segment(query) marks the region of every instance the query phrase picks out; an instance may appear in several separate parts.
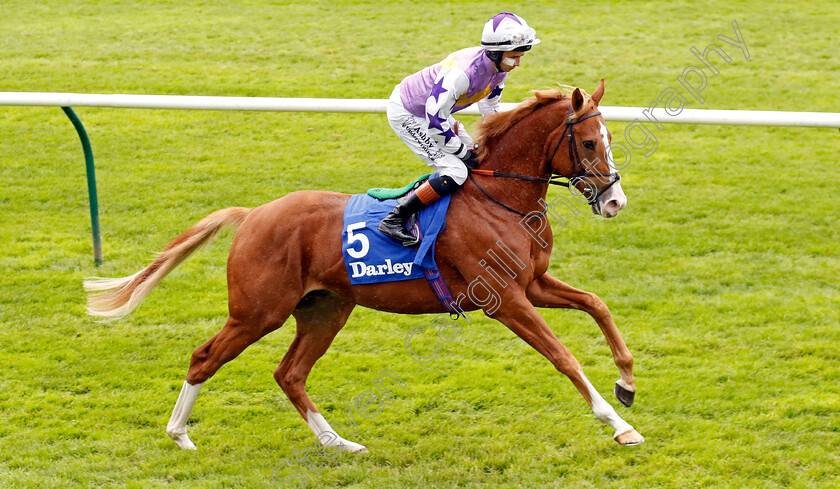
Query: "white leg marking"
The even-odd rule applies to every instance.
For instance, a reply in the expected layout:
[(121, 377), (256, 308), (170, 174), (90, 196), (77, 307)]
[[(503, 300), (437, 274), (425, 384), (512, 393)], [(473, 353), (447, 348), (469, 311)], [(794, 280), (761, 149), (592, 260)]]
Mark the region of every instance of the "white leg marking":
[[(367, 452), (367, 447), (344, 439), (337, 434), (321, 414), (307, 410), (307, 423), (310, 428), (315, 434), (319, 442), (324, 446), (331, 447), (335, 446), (342, 450), (352, 453), (362, 453)], [(329, 433), (326, 435), (322, 434)]]
[(173, 439), (180, 448), (185, 449), (195, 450), (196, 446), (191, 441), (187, 434), (186, 424), (193, 408), (195, 402), (203, 383), (192, 385), (185, 381), (183, 385), (170, 419), (166, 427), (166, 431), (169, 437)]
[(614, 409), (597, 391), (588, 379), (581, 371), (581, 375), (586, 385), (591, 399), (592, 409), (596, 417), (606, 424), (612, 427), (615, 431), (614, 438), (628, 431), (633, 430), (633, 427), (619, 416)]
[(630, 384), (629, 384), (622, 379), (620, 379), (615, 382), (618, 384), (623, 388), (628, 391), (633, 392), (635, 392), (635, 388), (630, 386)]

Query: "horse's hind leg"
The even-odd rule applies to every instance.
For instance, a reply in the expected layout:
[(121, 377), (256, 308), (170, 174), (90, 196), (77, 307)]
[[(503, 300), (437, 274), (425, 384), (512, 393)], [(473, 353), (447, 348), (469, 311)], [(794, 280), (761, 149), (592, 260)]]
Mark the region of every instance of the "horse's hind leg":
[(279, 321), (261, 322), (255, 319), (250, 319), (246, 322), (230, 317), (221, 331), (193, 352), (188, 373), (166, 429), (167, 433), (175, 442), (178, 446), (184, 449), (197, 449), (188, 436), (186, 425), (195, 401), (204, 382), (215, 374), (221, 366), (238, 356), (245, 348), (258, 340), (268, 333), (280, 327), (288, 316), (287, 314)]
[(334, 338), (344, 325), (353, 309), (355, 304), (334, 294), (324, 291), (315, 291), (305, 297), (293, 314), (297, 322), (297, 332), (286, 354), (274, 373), (276, 381), (315, 434), (320, 444), (333, 447), (353, 453), (359, 453), (368, 450), (364, 446), (344, 439), (335, 432), (318, 410), (306, 392), (305, 387), (306, 380), (314, 364), (328, 349)]

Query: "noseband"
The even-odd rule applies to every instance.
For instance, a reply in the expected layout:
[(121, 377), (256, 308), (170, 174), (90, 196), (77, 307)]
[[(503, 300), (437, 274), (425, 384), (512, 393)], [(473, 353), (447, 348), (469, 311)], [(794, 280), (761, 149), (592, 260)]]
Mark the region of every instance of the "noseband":
[[(581, 181), (588, 187), (594, 187), (594, 191), (590, 190), (590, 196), (587, 202), (590, 206), (594, 205), (599, 197), (616, 183), (620, 181), (620, 173), (607, 173), (609, 174), (589, 172), (587, 167), (582, 163), (577, 149), (574, 129), (574, 125), (592, 117), (602, 115), (599, 111), (582, 117), (578, 119), (573, 119), (573, 110), (570, 106), (569, 116), (565, 123), (564, 130), (548, 160), (549, 168), (565, 136), (568, 140), (569, 158), (573, 174), (570, 178), (553, 172), (549, 178), (544, 178), (512, 173), (500, 172), (493, 170), (470, 169), (469, 178), (475, 186), (491, 200), (506, 209), (523, 217), (530, 215), (509, 207), (496, 199), (475, 181), (473, 174), (496, 177), (509, 178), (561, 186), (570, 187)], [(610, 182), (602, 188), (587, 182), (587, 179), (595, 178), (600, 179), (604, 177), (610, 177)], [(540, 217), (546, 212), (545, 208), (540, 214)], [(563, 182), (559, 179), (568, 179)]]

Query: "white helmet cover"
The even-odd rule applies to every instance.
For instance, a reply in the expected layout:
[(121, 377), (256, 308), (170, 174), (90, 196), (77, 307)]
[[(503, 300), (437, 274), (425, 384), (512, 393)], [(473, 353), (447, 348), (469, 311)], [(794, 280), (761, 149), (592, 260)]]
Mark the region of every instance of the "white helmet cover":
[(529, 47), (540, 43), (540, 39), (536, 39), (536, 33), (534, 29), (528, 26), (525, 20), (515, 14), (504, 12), (496, 15), (487, 21), (483, 28), (481, 40), (481, 44), (484, 49), (488, 51), (510, 51), (527, 46)]

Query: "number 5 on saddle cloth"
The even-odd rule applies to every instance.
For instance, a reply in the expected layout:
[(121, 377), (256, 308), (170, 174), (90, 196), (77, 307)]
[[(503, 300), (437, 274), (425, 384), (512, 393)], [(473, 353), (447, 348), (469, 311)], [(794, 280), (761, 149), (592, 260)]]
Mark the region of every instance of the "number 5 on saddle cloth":
[(441, 276), (434, 259), (434, 250), (436, 237), (445, 227), (445, 220), (451, 196), (446, 196), (419, 212), (416, 217), (416, 224), (411, 232), (419, 232), (422, 240), (417, 247), (407, 247), (378, 231), (379, 222), (396, 206), (396, 198), (412, 190), (430, 176), (426, 176), (401, 189), (371, 189), (370, 193), (381, 198), (365, 194), (354, 194), (344, 210), (342, 237), (342, 251), (347, 272), (352, 284), (365, 284), (406, 280), (426, 277), (436, 295), (447, 311), (457, 318), (461, 313)]

